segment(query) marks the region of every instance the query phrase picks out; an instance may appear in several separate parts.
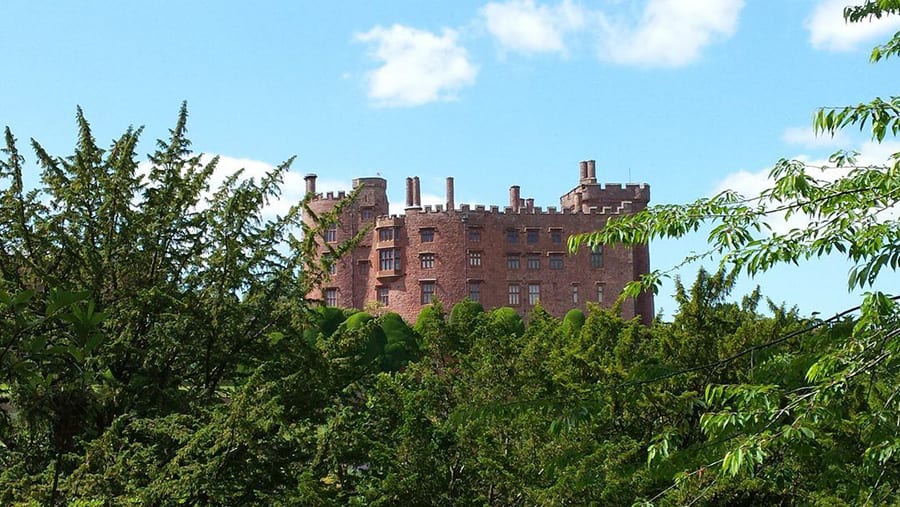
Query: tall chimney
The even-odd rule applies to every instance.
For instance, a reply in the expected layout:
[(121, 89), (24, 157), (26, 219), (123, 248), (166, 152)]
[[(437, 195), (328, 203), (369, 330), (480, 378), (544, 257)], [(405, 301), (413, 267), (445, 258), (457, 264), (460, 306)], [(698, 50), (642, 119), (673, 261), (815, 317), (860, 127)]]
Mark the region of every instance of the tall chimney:
[(525, 206), (527, 211), (531, 212), (534, 208), (534, 199), (532, 198), (527, 198), (525, 201)]
[(588, 162), (586, 161), (582, 161), (579, 163), (580, 173), (580, 180), (586, 180), (588, 177)]
[(413, 202), (414, 200), (414, 185), (412, 177), (406, 177), (406, 203), (405, 207), (410, 208), (414, 206)]
[(510, 194), (509, 192), (510, 200), (510, 206), (514, 212), (517, 212), (520, 206), (520, 188), (517, 184), (510, 187)]
[(596, 180), (596, 175), (595, 160), (588, 160), (587, 163), (588, 178), (594, 182), (595, 184)]
[(454, 192), (454, 177), (446, 177), (446, 207), (447, 211), (455, 209)]
[(413, 177), (414, 185), (414, 207), (421, 207), (420, 181), (418, 176)]
[(316, 190), (316, 181), (317, 175), (312, 173), (305, 175), (304, 179), (306, 183), (306, 194), (315, 194)]

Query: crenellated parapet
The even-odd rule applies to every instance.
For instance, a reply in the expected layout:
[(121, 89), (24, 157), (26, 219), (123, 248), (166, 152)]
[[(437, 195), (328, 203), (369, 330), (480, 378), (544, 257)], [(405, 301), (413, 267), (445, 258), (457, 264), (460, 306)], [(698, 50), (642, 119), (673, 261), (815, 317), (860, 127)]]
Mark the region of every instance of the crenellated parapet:
[(376, 217), (375, 222), (375, 228), (394, 227), (404, 227), (406, 220), (406, 215), (384, 215)]
[(618, 215), (634, 213), (634, 201), (621, 200), (616, 206), (585, 206), (580, 210), (572, 208), (549, 206), (545, 208), (538, 206), (516, 209), (510, 206), (501, 207), (496, 205), (487, 206), (481, 205), (461, 204), (458, 209), (447, 209), (442, 205), (428, 205), (412, 210), (407, 210), (404, 215), (391, 215), (391, 217), (403, 217), (413, 215), (434, 215), (465, 214), (485, 216), (492, 215), (507, 215), (514, 216), (537, 215), (574, 215), (578, 214), (599, 215)]
[(339, 191), (335, 192), (331, 191), (331, 192), (322, 193), (318, 193), (314, 194), (312, 200), (315, 201), (339, 201), (347, 197), (347, 191)]

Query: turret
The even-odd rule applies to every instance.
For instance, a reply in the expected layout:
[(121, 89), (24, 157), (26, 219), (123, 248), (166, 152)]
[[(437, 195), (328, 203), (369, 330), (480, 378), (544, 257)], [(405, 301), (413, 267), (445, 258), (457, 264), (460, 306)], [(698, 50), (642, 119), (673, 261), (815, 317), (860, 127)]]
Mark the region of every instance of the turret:
[(316, 183), (317, 175), (312, 173), (305, 175), (304, 179), (306, 184), (306, 193), (315, 195), (316, 191)]
[(454, 194), (454, 177), (446, 177), (446, 207), (448, 211), (455, 209)]
[(509, 191), (510, 201), (510, 207), (512, 208), (513, 212), (517, 212), (519, 209), (521, 204), (520, 189), (518, 185), (511, 186)]

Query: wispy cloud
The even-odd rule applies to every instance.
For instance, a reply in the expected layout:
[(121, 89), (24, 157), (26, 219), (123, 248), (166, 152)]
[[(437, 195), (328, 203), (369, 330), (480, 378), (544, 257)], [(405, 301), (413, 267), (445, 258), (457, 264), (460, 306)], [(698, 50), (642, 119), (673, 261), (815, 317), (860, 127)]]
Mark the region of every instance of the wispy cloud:
[[(203, 193), (198, 208), (203, 209), (208, 206), (207, 202), (213, 199), (214, 194), (228, 178), (242, 170), (239, 180), (251, 179), (258, 182), (267, 174), (274, 170), (275, 166), (267, 162), (252, 159), (231, 157), (223, 155), (218, 155), (219, 161), (209, 180), (209, 190)], [(281, 191), (279, 196), (271, 199), (261, 212), (264, 218), (273, 218), (277, 215), (285, 215), (290, 208), (301, 201), (305, 195), (305, 185), (304, 174), (295, 170), (288, 170), (283, 175), (283, 181), (280, 187)], [(334, 192), (343, 190), (349, 191), (353, 185), (350, 181), (325, 179), (319, 178), (317, 182), (317, 193)], [(138, 174), (146, 177), (152, 167), (150, 162), (145, 162), (138, 164)], [(201, 154), (201, 163), (208, 164), (217, 155), (213, 154)]]
[[(258, 182), (267, 174), (275, 169), (273, 165), (266, 162), (251, 159), (231, 157), (219, 154), (219, 162), (210, 179), (210, 193), (204, 197), (212, 199), (212, 194), (225, 180), (242, 169), (240, 180), (251, 179)], [(262, 211), (263, 217), (272, 218), (277, 215), (284, 215), (294, 205), (301, 201), (305, 195), (305, 185), (304, 174), (294, 170), (288, 170), (283, 175), (283, 181), (281, 185), (281, 193), (278, 197), (271, 199)], [(317, 192), (344, 190), (351, 188), (350, 182), (317, 179)], [(208, 163), (215, 155), (205, 154), (201, 156), (202, 163)]]
[(564, 0), (555, 6), (536, 4), (534, 0), (513, 0), (505, 2), (490, 2), (481, 9), (481, 15), (489, 32), (498, 42), (504, 50), (526, 54), (535, 53), (566, 53), (565, 37), (567, 33), (581, 29), (585, 26), (586, 12), (579, 6), (568, 0)]
[[(769, 178), (770, 168), (757, 171), (751, 171), (741, 170), (728, 175), (716, 186), (715, 193), (728, 189), (733, 190), (747, 197), (757, 196), (764, 190), (772, 187), (774, 182)], [(857, 164), (861, 166), (878, 166), (888, 164), (889, 157), (894, 153), (900, 152), (900, 142), (894, 141), (879, 143), (868, 141), (856, 147), (858, 153)], [(851, 169), (846, 167), (837, 168), (827, 160), (813, 158), (806, 155), (798, 155), (792, 158), (801, 161), (810, 166), (809, 174), (815, 178), (824, 181), (834, 181), (847, 175)], [(775, 232), (784, 233), (790, 230), (806, 227), (809, 223), (809, 217), (798, 213), (785, 218), (784, 214), (778, 214), (771, 216), (768, 222)], [(892, 219), (897, 214), (891, 214)], [(824, 168), (819, 170), (813, 168)]]
[(834, 135), (826, 134), (816, 134), (812, 128), (808, 127), (791, 127), (786, 129), (782, 135), (782, 141), (789, 145), (799, 146), (810, 149), (823, 148), (839, 148), (847, 145), (849, 141), (848, 137), (841, 131), (837, 131)]
[(890, 34), (900, 29), (900, 19), (896, 16), (887, 16), (880, 19), (870, 19), (854, 23), (845, 22), (843, 15), (843, 10), (848, 4), (847, 0), (821, 0), (816, 6), (806, 23), (806, 27), (810, 35), (810, 42), (815, 49), (830, 51), (849, 51), (857, 48), (859, 44)]
[[(636, 9), (617, 0), (604, 3), (602, 7), (586, 7), (577, 0), (559, 0), (553, 3), (536, 0), (495, 0), (487, 3), (479, 10), (475, 21), (493, 38), (504, 53), (569, 55), (570, 45), (582, 46), (587, 39), (596, 39), (598, 47), (597, 54), (601, 60), (617, 64), (647, 67), (683, 67), (698, 60), (707, 47), (734, 34), (745, 0), (643, 0)], [(377, 25), (368, 31), (355, 34), (353, 39), (370, 47), (370, 57), (380, 65), (365, 74), (366, 91), (374, 105), (382, 107), (414, 107), (434, 102), (456, 100), (461, 90), (475, 83), (479, 69), (460, 42), (458, 30), (445, 28), (438, 33), (399, 24), (388, 26)]]
[(600, 16), (601, 33), (600, 58), (614, 63), (650, 67), (680, 67), (691, 63), (700, 58), (702, 50), (718, 39), (730, 37), (735, 32), (739, 16), (745, 0), (648, 0), (638, 21), (632, 21)]
[(458, 32), (446, 28), (439, 34), (396, 24), (388, 28), (377, 26), (367, 32), (354, 35), (356, 40), (372, 46), (371, 56), (382, 65), (366, 74), (368, 95), (376, 105), (387, 107), (403, 107), (416, 106), (438, 101), (454, 100), (459, 90), (474, 83), (478, 72), (477, 66), (471, 62), (466, 49), (458, 44)]

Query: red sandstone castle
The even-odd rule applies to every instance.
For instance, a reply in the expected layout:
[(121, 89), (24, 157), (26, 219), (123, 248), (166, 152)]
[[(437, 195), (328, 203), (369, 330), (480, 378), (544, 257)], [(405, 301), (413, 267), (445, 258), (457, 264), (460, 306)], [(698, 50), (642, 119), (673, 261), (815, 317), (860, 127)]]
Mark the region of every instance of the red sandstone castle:
[[(375, 304), (399, 313), (406, 321), (413, 321), (423, 307), (437, 298), (448, 307), (467, 297), (489, 309), (508, 305), (525, 314), (538, 300), (549, 313), (560, 316), (572, 308), (584, 308), (588, 300), (611, 306), (627, 283), (650, 271), (648, 246), (607, 246), (593, 250), (584, 247), (575, 255), (567, 253), (567, 236), (601, 229), (610, 217), (644, 210), (651, 198), (648, 184), (597, 184), (594, 160), (581, 162), (579, 184), (560, 198), (560, 209), (535, 207), (533, 200), (520, 198), (520, 186), (511, 186), (508, 207), (455, 205), (453, 178), (447, 178), (446, 206), (420, 206), (419, 177), (407, 178), (405, 215), (389, 215), (385, 178), (354, 178), (353, 188), (363, 187), (356, 201), (344, 210), (339, 226), (326, 231), (322, 240), (334, 244), (348, 239), (367, 226), (374, 226), (358, 247), (336, 263), (326, 284), (309, 295), (331, 306), (362, 308)], [(346, 194), (315, 194), (316, 174), (306, 175), (306, 192), (316, 195), (309, 207), (318, 215), (329, 210)], [(646, 293), (622, 306), (623, 318), (639, 316), (647, 323), (654, 317), (652, 294)], [(327, 252), (325, 245), (320, 245), (320, 254)]]

